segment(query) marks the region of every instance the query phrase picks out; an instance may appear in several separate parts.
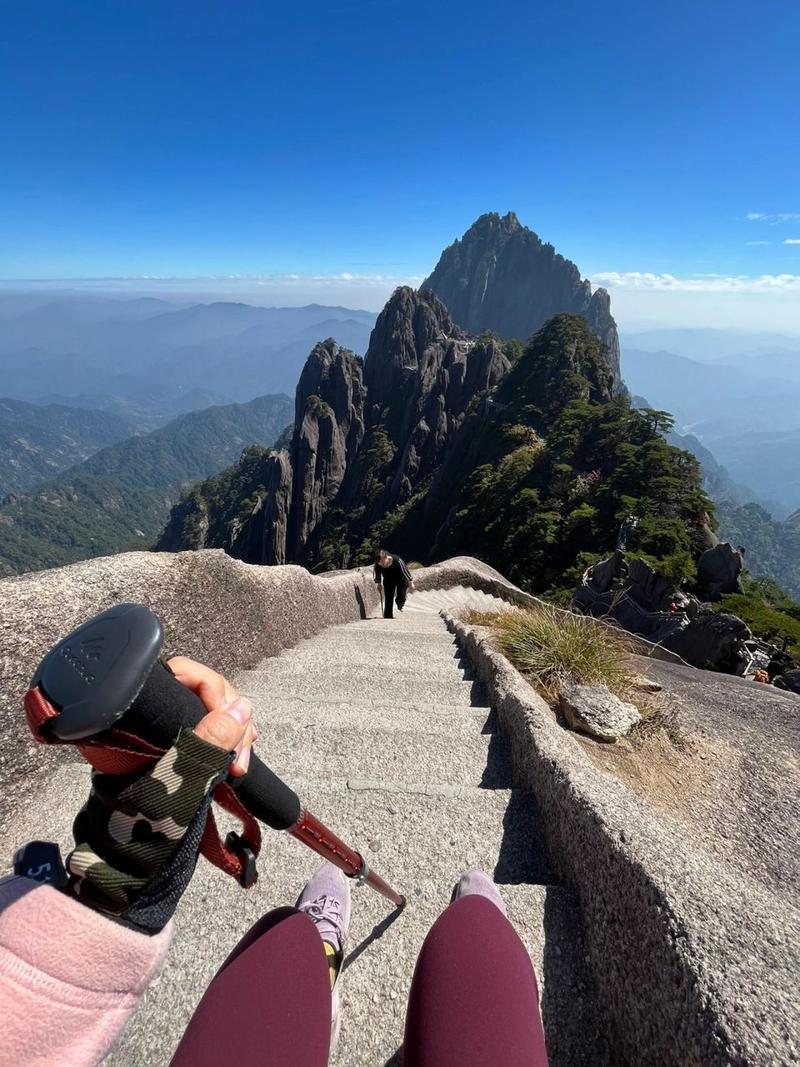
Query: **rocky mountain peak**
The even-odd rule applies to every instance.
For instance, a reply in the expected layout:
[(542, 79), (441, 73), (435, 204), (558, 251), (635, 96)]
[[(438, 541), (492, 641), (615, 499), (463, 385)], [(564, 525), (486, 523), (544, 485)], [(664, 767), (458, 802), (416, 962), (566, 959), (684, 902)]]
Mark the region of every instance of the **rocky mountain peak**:
[(354, 409), (363, 410), (363, 385), (361, 362), (348, 350), (341, 347), (330, 337), (313, 348), (305, 364), (298, 383), (295, 400), (295, 424), (298, 428), (306, 417), (310, 399), (315, 397), (331, 409), (338, 422), (345, 421)]
[(613, 378), (606, 360), (602, 344), (583, 316), (571, 314), (559, 314), (551, 319), (534, 335), (521, 358), (503, 382), (498, 393), (498, 401), (511, 403), (519, 395), (536, 397), (543, 414), (548, 415), (563, 408), (570, 399), (581, 399), (597, 404), (608, 403), (613, 397)]
[(289, 512), (276, 523), (286, 527), (285, 551), (275, 553), (289, 559), (301, 558), (330, 501), (336, 496), (364, 437), (364, 388), (361, 363), (352, 353), (329, 339), (314, 346), (302, 372), (296, 395), (296, 425), (289, 452), (289, 464), (283, 459), (273, 461), (277, 480), (273, 479), (274, 489), (266, 505), (264, 518), (276, 522), (275, 501), (278, 497)]
[(610, 311), (610, 299), (606, 290), (597, 290), (593, 295), (590, 282), (582, 278), (576, 265), (557, 253), (552, 245), (544, 243), (536, 233), (521, 224), (513, 212), (502, 217), (495, 213), (483, 214), (464, 234), (443, 252), (434, 271), (423, 283), (423, 289), (429, 289), (440, 296), (458, 326), (475, 333), (488, 329), (504, 337), (526, 340), (549, 319), (561, 312), (582, 315), (607, 347), (607, 359), (614, 377), (615, 393), (623, 390), (619, 366), (619, 342), (616, 325)]
[(404, 393), (408, 385), (418, 374), (434, 348), (446, 346), (449, 341), (459, 339), (463, 336), (453, 322), (446, 307), (434, 293), (414, 290), (409, 287), (400, 287), (394, 293), (376, 321), (365, 360), (365, 384), (368, 390), (371, 411), (377, 414), (382, 407)]

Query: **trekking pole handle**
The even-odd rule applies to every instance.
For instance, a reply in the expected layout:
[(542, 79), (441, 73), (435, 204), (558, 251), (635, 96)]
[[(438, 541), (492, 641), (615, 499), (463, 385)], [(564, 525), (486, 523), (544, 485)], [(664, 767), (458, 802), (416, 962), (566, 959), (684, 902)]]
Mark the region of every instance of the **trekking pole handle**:
[[(30, 728), (40, 741), (50, 732), (57, 741), (77, 744), (112, 731), (126, 733), (163, 750), (170, 749), (183, 729), (196, 727), (208, 712), (200, 697), (182, 684), (158, 657), (164, 643), (160, 621), (141, 604), (119, 604), (85, 622), (50, 650), (35, 671), (25, 702)], [(304, 810), (296, 793), (252, 752), (247, 774), (227, 780), (244, 806), (255, 818), (276, 830), (286, 830), (349, 875), (364, 882), (401, 907), (405, 900), (369, 869), (360, 854), (345, 844), (312, 814)]]
[[(157, 662), (148, 676), (140, 693), (132, 705), (116, 722), (116, 728), (129, 732), (161, 748), (170, 748), (182, 729), (195, 727), (208, 712), (198, 695), (183, 685), (165, 666)], [(228, 783), (235, 791), (246, 808), (260, 821), (277, 830), (287, 830), (297, 822), (301, 812), (301, 805), (297, 794), (252, 752), (248, 771), (243, 777), (228, 777)]]

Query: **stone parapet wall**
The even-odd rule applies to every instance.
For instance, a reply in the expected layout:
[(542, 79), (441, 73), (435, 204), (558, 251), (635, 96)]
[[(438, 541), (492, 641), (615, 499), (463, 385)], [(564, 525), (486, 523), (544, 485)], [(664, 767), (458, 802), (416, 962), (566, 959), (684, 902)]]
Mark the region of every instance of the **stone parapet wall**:
[(607, 1037), (621, 1064), (667, 1067), (728, 1067), (733, 1064), (767, 1067), (796, 1061), (800, 1015), (793, 991), (799, 969), (800, 919), (790, 903), (753, 879), (738, 874), (686, 836), (685, 829), (632, 794), (617, 778), (594, 767), (575, 739), (557, 723), (552, 710), (502, 654), (492, 647), (486, 631), (446, 614), (446, 622), (472, 660), (501, 725), (511, 738), (516, 787), (532, 792), (538, 804), (549, 856), (556, 872), (579, 896), (600, 1018), (605, 1020)]

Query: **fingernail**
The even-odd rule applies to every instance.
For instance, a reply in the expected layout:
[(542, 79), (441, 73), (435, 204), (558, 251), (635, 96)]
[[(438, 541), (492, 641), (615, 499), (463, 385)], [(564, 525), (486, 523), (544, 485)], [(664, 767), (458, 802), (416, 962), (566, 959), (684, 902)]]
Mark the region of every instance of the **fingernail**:
[(240, 770), (244, 773), (248, 770), (250, 761), (251, 751), (250, 746), (247, 746), (241, 753), (236, 762)]
[(253, 712), (253, 707), (250, 701), (246, 698), (238, 698), (232, 705), (225, 709), (227, 713), (233, 717), (240, 725), (244, 726), (251, 719)]

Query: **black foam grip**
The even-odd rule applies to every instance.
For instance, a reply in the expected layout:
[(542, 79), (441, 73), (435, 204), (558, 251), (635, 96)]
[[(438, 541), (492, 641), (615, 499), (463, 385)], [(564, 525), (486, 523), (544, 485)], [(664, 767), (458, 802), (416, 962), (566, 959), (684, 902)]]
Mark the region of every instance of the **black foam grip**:
[[(195, 727), (207, 712), (199, 696), (184, 686), (159, 661), (154, 667), (134, 703), (117, 722), (116, 726), (161, 747), (171, 747), (182, 728)], [(271, 771), (253, 751), (247, 774), (239, 778), (230, 778), (229, 783), (237, 793), (242, 802), (254, 816), (274, 829), (285, 830), (292, 826), (299, 818), (301, 807), (297, 794)]]

